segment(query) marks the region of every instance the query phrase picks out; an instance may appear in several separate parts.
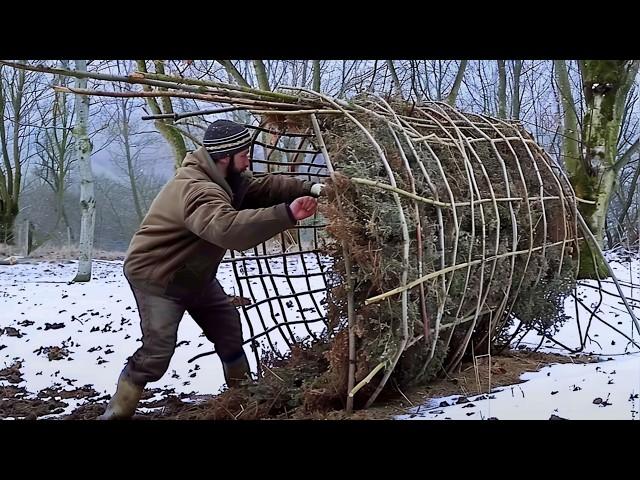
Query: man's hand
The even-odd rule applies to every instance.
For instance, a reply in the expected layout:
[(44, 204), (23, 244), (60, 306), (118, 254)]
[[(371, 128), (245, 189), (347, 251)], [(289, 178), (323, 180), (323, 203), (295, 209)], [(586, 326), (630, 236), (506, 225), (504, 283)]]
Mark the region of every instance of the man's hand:
[(297, 221), (302, 220), (311, 216), (316, 212), (317, 205), (317, 201), (314, 197), (307, 196), (296, 198), (290, 205), (290, 209), (294, 217)]
[(327, 194), (324, 191), (325, 186), (324, 185), (319, 183), (314, 183), (316, 184), (313, 184), (310, 190), (310, 195), (314, 197), (324, 196)]

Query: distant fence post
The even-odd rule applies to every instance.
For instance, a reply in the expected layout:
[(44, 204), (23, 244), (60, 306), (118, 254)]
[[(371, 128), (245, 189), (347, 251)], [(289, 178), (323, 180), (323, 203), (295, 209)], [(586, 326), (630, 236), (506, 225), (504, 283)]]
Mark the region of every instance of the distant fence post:
[(28, 256), (32, 249), (33, 239), (33, 231), (31, 222), (29, 220), (25, 220), (20, 237), (21, 237), (21, 243), (20, 241), (22, 251), (21, 253), (24, 257)]

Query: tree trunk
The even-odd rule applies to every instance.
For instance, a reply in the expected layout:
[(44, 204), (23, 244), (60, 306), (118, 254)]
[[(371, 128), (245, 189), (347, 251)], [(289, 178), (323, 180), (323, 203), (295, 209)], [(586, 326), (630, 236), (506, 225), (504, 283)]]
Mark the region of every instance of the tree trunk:
[[(572, 185), (576, 188), (576, 177), (581, 170), (582, 162), (580, 154), (578, 119), (576, 111), (576, 105), (570, 83), (567, 66), (565, 60), (555, 60), (554, 65), (555, 75), (558, 86), (563, 122), (562, 159), (571, 181)], [(585, 271), (594, 270), (593, 261), (589, 252), (588, 244), (585, 239), (580, 245), (581, 255), (581, 265), (580, 269)], [(585, 198), (582, 189), (576, 189), (576, 195), (581, 198)], [(582, 212), (582, 204), (579, 204), (579, 208)]]
[[(601, 247), (603, 246), (606, 217), (619, 172), (624, 165), (615, 162), (618, 155), (618, 142), (627, 95), (638, 71), (638, 61), (587, 60), (580, 63), (581, 76), (586, 108), (581, 130), (582, 157), (567, 163), (569, 177), (578, 197), (595, 202), (595, 204), (580, 203), (579, 208), (588, 226)], [(586, 251), (582, 256), (579, 274), (581, 278), (593, 278), (608, 275), (599, 257), (594, 265), (592, 256)]]
[(320, 92), (321, 81), (320, 68), (320, 60), (314, 60), (313, 63), (313, 82), (312, 89), (317, 92)]
[(505, 60), (498, 60), (498, 118), (506, 118), (506, 106), (507, 102), (506, 87), (506, 64)]
[(400, 82), (394, 65), (392, 60), (385, 60), (392, 79), (395, 94), (403, 100), (402, 90)]
[[(0, 168), (0, 241), (10, 245), (15, 244), (14, 229), (15, 221), (19, 211), (19, 205), (18, 201), (21, 187), (21, 140), (19, 135), (21, 122), (22, 98), (26, 78), (24, 70), (17, 73), (17, 81), (10, 79), (10, 88), (5, 90), (5, 86), (2, 77), (0, 77), (0, 136), (1, 152), (4, 169)], [(4, 123), (6, 117), (12, 117), (14, 124), (10, 140)], [(13, 108), (13, 114), (6, 111), (7, 102), (10, 102)], [(12, 154), (9, 153), (10, 142), (12, 147)]]
[(458, 72), (457, 73), (451, 90), (446, 100), (448, 104), (454, 107), (456, 102), (457, 97), (464, 75), (468, 62), (468, 60), (462, 60), (459, 66)]
[(15, 241), (14, 230), (14, 226), (18, 211), (17, 206), (13, 208), (11, 204), (5, 205), (0, 199), (0, 206), (3, 210), (0, 214), (0, 242), (10, 245), (14, 245)]
[[(185, 142), (183, 137), (179, 130), (162, 120), (155, 120), (154, 124), (158, 131), (169, 144), (174, 155), (174, 159), (176, 168), (180, 166), (186, 155), (187, 150)], [(153, 114), (172, 113), (171, 99), (166, 96), (164, 101), (166, 111), (163, 111), (160, 107), (156, 98), (150, 97), (146, 97), (147, 104)], [(137, 60), (136, 63), (139, 70), (146, 73), (147, 71), (145, 60)], [(152, 89), (147, 85), (143, 85), (143, 91), (149, 91)], [(162, 68), (158, 73), (164, 73)], [(155, 66), (158, 67), (158, 61)]]
[(511, 118), (518, 120), (520, 117), (520, 108), (521, 104), (520, 95), (520, 79), (522, 70), (523, 62), (522, 60), (515, 60), (513, 64), (513, 88), (511, 106)]
[[(92, 260), (92, 252), (94, 237), (95, 215), (95, 207), (94, 184), (91, 163), (91, 154), (92, 146), (87, 133), (89, 113), (89, 96), (76, 95), (75, 103), (76, 121), (73, 133), (75, 138), (78, 165), (80, 170), (81, 186), (80, 204), (82, 213), (79, 251), (80, 249), (78, 272), (73, 282), (87, 282), (91, 280)], [(86, 71), (86, 60), (75, 60), (76, 69), (80, 71)], [(76, 88), (85, 89), (88, 81), (84, 78), (76, 80)]]
[(231, 77), (236, 81), (238, 85), (245, 87), (251, 88), (251, 85), (247, 81), (237, 69), (230, 60), (217, 60), (225, 69), (230, 77)]
[(441, 60), (436, 60), (437, 68), (437, 73), (434, 63), (434, 71), (436, 86), (436, 97), (437, 101), (442, 101), (443, 97), (443, 87), (442, 89), (443, 81), (443, 73), (442, 69), (443, 61)]
[(139, 223), (142, 222), (144, 215), (141, 203), (135, 176), (135, 172), (133, 154), (131, 150), (129, 124), (129, 120), (126, 101), (122, 101), (119, 105), (121, 112), (121, 118), (119, 128), (124, 148), (127, 165), (127, 175), (128, 175), (131, 188), (133, 202), (137, 217)]
[[(623, 204), (619, 215), (618, 216), (618, 223), (622, 224), (627, 216), (628, 211), (634, 199), (637, 188), (638, 181), (640, 178), (640, 163), (635, 167), (632, 181), (631, 179), (628, 195)], [(629, 223), (632, 221), (629, 217)]]
[(578, 122), (575, 103), (571, 89), (568, 74), (567, 66), (564, 60), (556, 60), (554, 63), (555, 73), (560, 95), (560, 101), (564, 121), (562, 149), (564, 163), (568, 173), (576, 170), (580, 161)]
[(266, 91), (270, 91), (271, 90), (268, 77), (264, 63), (260, 60), (253, 60), (253, 63), (259, 89)]

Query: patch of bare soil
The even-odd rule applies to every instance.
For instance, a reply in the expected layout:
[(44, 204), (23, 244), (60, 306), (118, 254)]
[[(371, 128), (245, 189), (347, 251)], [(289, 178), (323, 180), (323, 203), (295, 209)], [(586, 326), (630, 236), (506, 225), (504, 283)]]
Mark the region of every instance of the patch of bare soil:
[(23, 364), (19, 361), (17, 361), (10, 366), (0, 370), (0, 380), (5, 380), (11, 384), (15, 384), (19, 383), (23, 381), (22, 374), (20, 370)]
[(49, 387), (39, 391), (37, 397), (41, 398), (45, 398), (50, 397), (50, 398), (59, 397), (63, 399), (68, 399), (72, 398), (75, 399), (90, 398), (98, 396), (100, 394), (94, 389), (88, 385), (82, 387), (71, 390), (62, 390)]
[(0, 419), (5, 418), (19, 418), (27, 420), (34, 420), (45, 415), (58, 414), (63, 413), (68, 404), (59, 400), (51, 399), (47, 400), (33, 399), (0, 399)]
[[(174, 389), (167, 389), (153, 388), (153, 389), (144, 389), (138, 408), (158, 408), (177, 403), (178, 404), (182, 403), (180, 398), (188, 398), (188, 395), (182, 394), (179, 398), (171, 394)], [(67, 420), (94, 420), (105, 411), (110, 395), (106, 395), (98, 398), (90, 398), (87, 394), (88, 401), (74, 409), (71, 413), (61, 418)], [(144, 419), (152, 419), (159, 418), (160, 414), (153, 411), (149, 413), (138, 412), (134, 417), (133, 420)], [(158, 400), (152, 400), (158, 394), (166, 395)], [(74, 398), (83, 398), (77, 396)]]
[(23, 362), (17, 361), (12, 365), (0, 371), (0, 380), (6, 381), (10, 385), (0, 385), (0, 419), (10, 418), (19, 419), (34, 420), (40, 417), (53, 414), (61, 414), (68, 405), (63, 399), (77, 399), (98, 397), (98, 393), (89, 385), (69, 390), (50, 387), (39, 391), (35, 396), (29, 393), (23, 385), (19, 387), (15, 385), (23, 381), (21, 369)]
[(24, 387), (18, 387), (11, 385), (7, 386), (0, 386), (0, 399), (18, 398), (27, 394), (27, 392)]
[(46, 354), (49, 361), (61, 360), (69, 356), (70, 352), (66, 346), (51, 346), (47, 347), (41, 347), (33, 352), (39, 355)]
[[(522, 350), (504, 352), (500, 355), (491, 357), (490, 367), (488, 357), (479, 357), (475, 361), (462, 364), (458, 373), (450, 377), (438, 379), (426, 386), (416, 387), (402, 392), (395, 388), (369, 409), (357, 411), (350, 415), (340, 411), (330, 412), (325, 415), (313, 418), (362, 420), (367, 419), (390, 419), (394, 416), (404, 414), (409, 408), (426, 403), (429, 399), (459, 395), (454, 403), (464, 403), (469, 401), (467, 397), (481, 400), (483, 395), (487, 396), (497, 387), (523, 383), (520, 377), (526, 372), (535, 372), (548, 365), (563, 363), (590, 363), (598, 361), (595, 357), (583, 355), (570, 357), (563, 355)], [(443, 402), (440, 406), (445, 407), (452, 403)]]
[(64, 419), (71, 420), (95, 420), (99, 415), (103, 414), (106, 408), (107, 403), (86, 403), (76, 408), (71, 414), (64, 417)]

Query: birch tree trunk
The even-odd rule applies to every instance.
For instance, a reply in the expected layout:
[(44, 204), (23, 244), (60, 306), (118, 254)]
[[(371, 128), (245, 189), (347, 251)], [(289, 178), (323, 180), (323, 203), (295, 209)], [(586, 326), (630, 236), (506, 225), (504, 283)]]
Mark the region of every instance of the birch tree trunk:
[[(81, 182), (81, 191), (80, 204), (82, 213), (79, 249), (80, 249), (78, 271), (73, 282), (87, 282), (91, 280), (92, 266), (92, 251), (94, 238), (95, 212), (94, 182), (91, 164), (91, 154), (92, 146), (87, 133), (89, 113), (89, 96), (76, 95), (75, 102), (75, 115), (76, 123), (73, 130), (73, 134), (75, 138), (77, 161), (79, 166)], [(78, 71), (87, 71), (86, 60), (76, 60), (75, 64)], [(76, 87), (80, 89), (87, 89), (87, 78), (77, 78)]]

